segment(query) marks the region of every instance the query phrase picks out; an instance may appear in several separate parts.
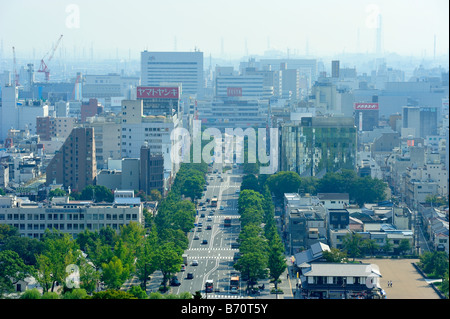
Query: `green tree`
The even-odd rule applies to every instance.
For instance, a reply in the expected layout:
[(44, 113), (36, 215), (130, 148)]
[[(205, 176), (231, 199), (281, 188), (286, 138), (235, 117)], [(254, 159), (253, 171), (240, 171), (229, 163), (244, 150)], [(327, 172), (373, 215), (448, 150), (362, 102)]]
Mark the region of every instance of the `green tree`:
[(59, 299), (59, 295), (55, 292), (47, 292), (43, 293), (43, 294), (40, 299)]
[(56, 231), (51, 232), (47, 229), (43, 238), (44, 248), (42, 254), (48, 258), (44, 263), (49, 266), (52, 280), (51, 292), (53, 292), (56, 283), (64, 284), (67, 275), (66, 268), (69, 264), (75, 264), (80, 254), (79, 248), (75, 241), (74, 242), (69, 234)]
[(67, 195), (67, 192), (59, 188), (49, 191), (48, 197), (50, 200), (54, 197), (62, 197)]
[(50, 258), (43, 254), (41, 254), (36, 257), (37, 263), (36, 262), (37, 275), (36, 279), (45, 292), (49, 291), (52, 287), (53, 280), (52, 273), (52, 267)]
[(187, 177), (184, 182), (181, 190), (181, 194), (192, 199), (193, 200), (200, 198), (201, 198), (203, 191), (203, 187), (205, 182), (203, 177), (196, 175), (193, 176)]
[(9, 250), (0, 251), (0, 298), (4, 293), (8, 293), (14, 291), (14, 286), (13, 284), (20, 280), (22, 280), (26, 277), (34, 274), (34, 270), (31, 266), (27, 266), (19, 256), (16, 252)]
[(362, 241), (362, 249), (364, 253), (374, 256), (376, 252), (379, 248), (379, 246), (374, 239), (366, 239)]
[(410, 241), (407, 239), (401, 239), (399, 244), (396, 250), (399, 255), (402, 255), (408, 251), (410, 251), (411, 247)]
[(449, 264), (448, 256), (445, 252), (439, 251), (435, 251), (433, 252), (426, 252), (419, 257), (420, 258), (419, 265), (424, 272), (432, 277), (443, 278), (448, 270)]
[(129, 293), (138, 299), (148, 299), (148, 295), (147, 294), (141, 287), (142, 286), (132, 286), (128, 291)]
[(170, 279), (171, 275), (179, 271), (183, 262), (183, 260), (179, 250), (175, 246), (174, 242), (168, 242), (161, 245), (160, 244), (157, 248), (154, 256), (153, 263), (157, 269), (161, 271), (163, 275), (163, 279), (162, 283), (165, 289), (166, 288), (168, 279)]
[(150, 191), (150, 200), (153, 201), (159, 201), (157, 202), (161, 201), (162, 197), (162, 196), (159, 190), (155, 189), (154, 189)]
[(33, 288), (31, 289), (26, 291), (21, 295), (20, 299), (41, 299), (41, 294), (37, 288)]
[(332, 248), (328, 251), (324, 251), (323, 253), (323, 257), (327, 262), (334, 263), (341, 263), (346, 261), (347, 257), (346, 253), (341, 251), (341, 250), (336, 248)]
[(100, 274), (95, 267), (90, 263), (88, 261), (85, 257), (81, 256), (78, 261), (80, 278), (80, 287), (85, 291), (90, 294), (94, 292), (100, 279)]
[(4, 244), (8, 238), (13, 237), (18, 237), (20, 236), (18, 231), (17, 228), (14, 227), (10, 225), (4, 224), (0, 224), (0, 244)]
[(87, 185), (81, 192), (80, 199), (83, 200), (93, 200), (96, 202), (113, 202), (114, 200), (114, 196), (110, 189), (102, 185)]
[(86, 289), (78, 288), (73, 289), (73, 290), (65, 292), (62, 297), (64, 298), (62, 299), (86, 299), (88, 296)]
[(43, 250), (43, 243), (36, 239), (27, 237), (11, 236), (6, 239), (3, 246), (2, 245), (2, 250), (11, 250), (16, 252), (23, 260), (25, 264), (34, 266), (36, 263), (36, 255), (39, 255)]
[(137, 299), (135, 296), (128, 292), (117, 290), (112, 289), (108, 289), (109, 290), (94, 293), (92, 297), (89, 299)]
[(129, 275), (129, 270), (126, 265), (124, 266), (121, 260), (115, 255), (108, 264), (102, 264), (102, 280), (108, 288), (113, 289), (119, 289), (127, 279)]
[(270, 277), (274, 280), (276, 291), (278, 288), (278, 280), (281, 275), (285, 270), (287, 266), (284, 254), (284, 248), (279, 236), (276, 236), (271, 242), (269, 246), (268, 263), (269, 273)]
[(353, 261), (360, 255), (362, 243), (363, 240), (361, 235), (357, 233), (347, 233), (342, 240), (343, 248), (347, 253), (347, 255), (351, 258), (353, 258)]
[(269, 177), (266, 182), (271, 192), (275, 195), (278, 200), (282, 200), (285, 193), (297, 193), (301, 185), (301, 179), (299, 175), (295, 172), (289, 171), (281, 171)]
[(382, 251), (386, 254), (389, 254), (393, 248), (393, 244), (391, 240), (388, 238), (387, 237), (385, 244), (381, 247)]
[(234, 265), (234, 268), (239, 271), (240, 271), (243, 277), (247, 278), (247, 288), (253, 288), (254, 282), (255, 284), (259, 278), (265, 278), (267, 274), (266, 270), (267, 264), (267, 256), (259, 251), (249, 252), (242, 255)]
[(245, 175), (242, 179), (242, 182), (240, 188), (241, 191), (247, 189), (253, 190), (257, 192), (261, 191), (260, 190), (260, 187), (258, 179), (254, 174), (247, 174), (249, 175)]

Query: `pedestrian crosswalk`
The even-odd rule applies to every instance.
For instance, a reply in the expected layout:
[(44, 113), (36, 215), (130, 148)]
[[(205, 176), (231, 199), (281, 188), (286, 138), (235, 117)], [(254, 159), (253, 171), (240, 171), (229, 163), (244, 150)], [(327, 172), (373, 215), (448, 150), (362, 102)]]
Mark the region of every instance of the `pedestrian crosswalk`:
[(228, 248), (224, 247), (214, 248), (203, 247), (199, 248), (190, 248), (189, 251), (238, 251), (238, 249)]
[(189, 256), (189, 258), (193, 260), (210, 259), (216, 259), (227, 260), (231, 260), (234, 258), (231, 256), (197, 256), (199, 257), (193, 256)]
[(245, 298), (245, 297), (241, 295), (223, 294), (212, 294), (208, 293), (206, 297), (206, 294), (204, 293), (202, 293), (202, 297), (205, 299), (241, 299)]

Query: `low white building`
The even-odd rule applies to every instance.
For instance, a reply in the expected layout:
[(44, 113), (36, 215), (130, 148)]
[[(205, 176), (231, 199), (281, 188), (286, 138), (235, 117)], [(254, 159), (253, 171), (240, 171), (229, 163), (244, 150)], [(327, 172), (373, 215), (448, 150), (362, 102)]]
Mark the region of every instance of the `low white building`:
[(0, 224), (5, 224), (10, 225), (18, 229), (20, 235), (32, 238), (41, 238), (46, 229), (55, 229), (65, 233), (70, 233), (75, 239), (78, 233), (82, 232), (86, 229), (92, 231), (97, 231), (108, 226), (117, 231), (123, 226), (131, 222), (144, 223), (143, 211), (143, 207), (140, 201), (127, 197), (125, 202), (118, 201), (113, 203), (103, 203), (95, 204), (90, 201), (70, 201), (67, 197), (59, 198), (55, 198), (48, 204), (22, 201), (16, 197), (8, 196), (0, 196)]

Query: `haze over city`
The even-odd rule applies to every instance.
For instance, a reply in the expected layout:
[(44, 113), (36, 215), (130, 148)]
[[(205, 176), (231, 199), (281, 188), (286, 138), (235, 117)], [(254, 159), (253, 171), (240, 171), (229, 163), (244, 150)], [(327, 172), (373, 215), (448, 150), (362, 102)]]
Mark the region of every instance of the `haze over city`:
[[(337, 299), (414, 299), (449, 299), (449, 183), (450, 161), (449, 112), (449, 2), (445, 0), (243, 0), (129, 0), (14, 0), (0, 0), (0, 300), (38, 299), (172, 299), (170, 306), (160, 303), (166, 317), (175, 318), (188, 314), (246, 314), (271, 315), (290, 312), (282, 300)], [(318, 307), (321, 316), (343, 314), (349, 307)], [(19, 307), (14, 302), (11, 311), (36, 315), (36, 307)], [(229, 300), (217, 309), (209, 300)], [(305, 303), (289, 303), (297, 313)], [(104, 316), (105, 307), (89, 303)], [(201, 306), (201, 299), (208, 299), (209, 306)], [(9, 309), (1, 307), (0, 314), (9, 314)]]
[(232, 0), (227, 2), (198, 0), (188, 1), (173, 0), (165, 1), (132, 1), (125, 3), (121, 1), (51, 1), (47, 0), (37, 1), (20, 0), (1, 3), (0, 8), (0, 39), (2, 43), (2, 54), (4, 58), (12, 55), (9, 48), (15, 45), (17, 58), (34, 56), (37, 60), (50, 49), (60, 34), (65, 34), (58, 53), (68, 58), (78, 55), (99, 58), (139, 58), (139, 53), (146, 49), (152, 51), (189, 51), (200, 50), (208, 56), (227, 58), (238, 58), (242, 56), (262, 55), (267, 51), (279, 51), (292, 56), (320, 56), (347, 53), (376, 53), (377, 29), (381, 19), (380, 50), (384, 53), (394, 53), (404, 56), (427, 57), (448, 55), (448, 40), (449, 2), (444, 0), (423, 1), (347, 0), (341, 2), (328, 0), (312, 1), (240, 1)]

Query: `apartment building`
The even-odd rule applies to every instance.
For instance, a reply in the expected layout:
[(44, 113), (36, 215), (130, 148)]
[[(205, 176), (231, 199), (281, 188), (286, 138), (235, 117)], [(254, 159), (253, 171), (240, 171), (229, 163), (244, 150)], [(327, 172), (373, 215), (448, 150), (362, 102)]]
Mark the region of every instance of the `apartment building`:
[(97, 173), (94, 128), (84, 128), (81, 127), (73, 129), (61, 148), (52, 159), (46, 169), (46, 186), (53, 183), (62, 184), (64, 188), (81, 191), (88, 185), (93, 185)]

